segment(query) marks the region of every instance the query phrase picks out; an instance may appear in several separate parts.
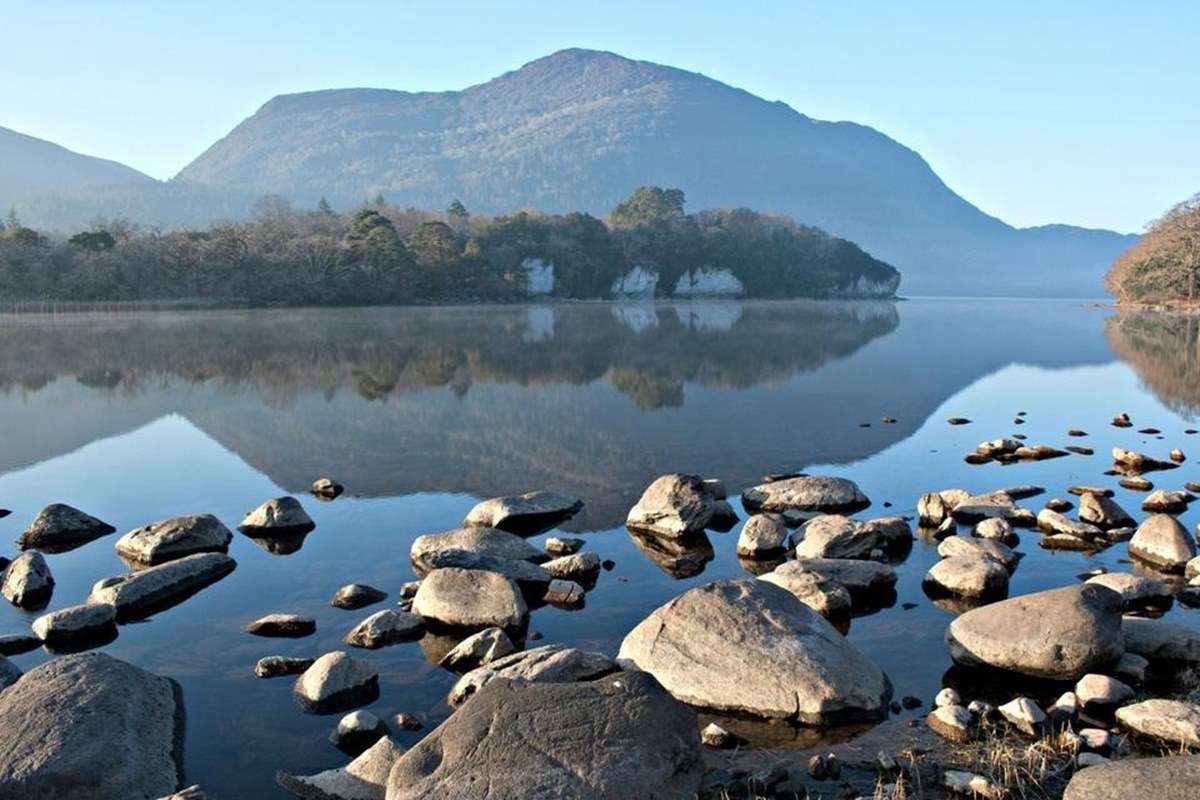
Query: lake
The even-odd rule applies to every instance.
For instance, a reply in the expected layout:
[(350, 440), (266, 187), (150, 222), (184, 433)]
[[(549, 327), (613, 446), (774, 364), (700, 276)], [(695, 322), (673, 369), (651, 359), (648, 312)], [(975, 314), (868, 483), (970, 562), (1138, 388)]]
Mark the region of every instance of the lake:
[[(582, 610), (538, 609), (529, 624), (543, 639), (615, 654), (624, 635), (649, 612), (692, 585), (749, 574), (733, 553), (737, 532), (708, 534), (713, 554), (698, 574), (635, 542), (623, 527), (625, 513), (655, 476), (676, 470), (721, 478), (735, 495), (767, 474), (799, 470), (853, 478), (874, 503), (861, 517), (914, 513), (918, 494), (954, 486), (980, 492), (1030, 482), (1048, 493), (1020, 503), (1035, 510), (1076, 482), (1112, 486), (1120, 503), (1140, 518), (1141, 497), (1104, 474), (1114, 444), (1163, 457), (1176, 445), (1192, 456), (1182, 469), (1150, 476), (1163, 489), (1199, 479), (1200, 439), (1185, 434), (1200, 407), (1197, 322), (1183, 317), (1121, 316), (1087, 301), (932, 300), (858, 303), (775, 302), (193, 312), (0, 318), (0, 506), (14, 510), (0, 525), (3, 555), (39, 509), (50, 502), (67, 502), (116, 526), (119, 533), (47, 559), (57, 581), (50, 610), (82, 602), (96, 580), (127, 571), (111, 547), (118, 534), (166, 516), (211, 511), (232, 528), (261, 501), (283, 494), (297, 495), (318, 526), (294, 553), (278, 554), (238, 533), (230, 550), (239, 568), (223, 580), (144, 623), (125, 625), (105, 651), (181, 682), (187, 713), (186, 776), (220, 797), (286, 797), (273, 781), (276, 770), (309, 773), (348, 761), (327, 739), (338, 717), (303, 714), (291, 696), (291, 677), (260, 681), (251, 670), (263, 655), (315, 655), (335, 649), (356, 621), (399, 600), (399, 586), (414, 577), (407, 553), (416, 535), (456, 527), (479, 498), (542, 489), (578, 495), (587, 509), (563, 527), (616, 567), (602, 574)], [(942, 634), (953, 615), (925, 597), (920, 579), (937, 558), (934, 543), (920, 540), (900, 565), (895, 605), (852, 621), (848, 636), (888, 672), (898, 696), (933, 698), (950, 663)], [(380, 668), (381, 697), (368, 707), (383, 719), (403, 710), (424, 717), (427, 732), (450, 712), (443, 699), (456, 677), (430, 663), (420, 642), (355, 653)], [(1023, 559), (1012, 578), (1010, 596), (1072, 583), (1093, 566), (1128, 571), (1124, 544), (1095, 555), (1044, 552), (1033, 531), (1021, 531)], [(1051, 445), (1085, 444), (1097, 454), (1011, 465), (968, 466), (962, 459), (979, 442), (1014, 433)], [(316, 616), (317, 634), (297, 640), (256, 638), (241, 631), (245, 623), (276, 610)], [(358, 611), (335, 610), (328, 602), (340, 585), (369, 583), (390, 593), (385, 603)], [(325, 504), (306, 494), (311, 481), (324, 475), (344, 483), (348, 494)], [(34, 616), (3, 604), (0, 634), (26, 632)], [(1200, 630), (1200, 612), (1175, 605), (1169, 618)], [(24, 670), (49, 657), (37, 651), (11, 659)], [(1114, 429), (1108, 420), (1124, 410), (1136, 428)], [(424, 732), (395, 732), (398, 743), (410, 747)], [(1190, 529), (1200, 520), (1199, 507), (1181, 518)], [(970, 425), (948, 426), (951, 416), (969, 417)], [(1135, 432), (1146, 425), (1161, 429), (1162, 437)]]

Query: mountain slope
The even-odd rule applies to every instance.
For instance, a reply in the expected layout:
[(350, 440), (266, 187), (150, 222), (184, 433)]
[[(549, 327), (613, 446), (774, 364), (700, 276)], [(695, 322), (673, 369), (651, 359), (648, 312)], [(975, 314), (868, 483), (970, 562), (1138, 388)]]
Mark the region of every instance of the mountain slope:
[(79, 154), (50, 142), (0, 127), (0, 209), (6, 210), (11, 206), (24, 203), (36, 198), (51, 196), (70, 195), (80, 191), (136, 187), (149, 187), (159, 184), (153, 178), (117, 162)]
[(441, 208), (454, 196), (476, 211), (503, 212), (522, 207), (604, 213), (639, 184), (654, 184), (684, 188), (691, 208), (743, 206), (780, 211), (851, 240), (901, 269), (907, 294), (1100, 294), (1103, 270), (1135, 237), (1065, 226), (1018, 230), (984, 213), (949, 189), (918, 154), (869, 127), (846, 122), (822, 122), (701, 75), (600, 52), (568, 49), (461, 92), (415, 93), (373, 89), (332, 90), (276, 97), (184, 169), (175, 182), (244, 193), (278, 192), (310, 205), (323, 196), (344, 207), (382, 192), (392, 204)]

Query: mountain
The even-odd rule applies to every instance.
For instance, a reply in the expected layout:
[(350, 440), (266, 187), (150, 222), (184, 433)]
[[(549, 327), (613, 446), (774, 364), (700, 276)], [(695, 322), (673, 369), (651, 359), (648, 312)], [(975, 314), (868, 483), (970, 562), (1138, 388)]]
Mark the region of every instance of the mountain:
[(117, 162), (79, 154), (50, 142), (0, 127), (0, 210), (6, 211), (11, 206), (21, 206), (47, 198), (101, 190), (127, 190), (134, 187), (148, 188), (159, 184), (153, 178)]
[(1104, 268), (1137, 237), (1062, 225), (1017, 229), (981, 211), (947, 187), (920, 155), (873, 129), (850, 122), (823, 122), (698, 74), (607, 53), (574, 49), (555, 53), (488, 82), (459, 91), (414, 93), (379, 89), (330, 90), (275, 97), (190, 164), (174, 182), (245, 195), (280, 193), (309, 206), (323, 197), (344, 208), (382, 192), (391, 204), (439, 208), (457, 196), (472, 210), (496, 213), (529, 206), (549, 211), (585, 210), (604, 215), (636, 186), (650, 184), (683, 188), (692, 209), (739, 206), (778, 211), (860, 244), (873, 255), (897, 266), (905, 277), (901, 289), (908, 294), (1015, 294), (1100, 296)]

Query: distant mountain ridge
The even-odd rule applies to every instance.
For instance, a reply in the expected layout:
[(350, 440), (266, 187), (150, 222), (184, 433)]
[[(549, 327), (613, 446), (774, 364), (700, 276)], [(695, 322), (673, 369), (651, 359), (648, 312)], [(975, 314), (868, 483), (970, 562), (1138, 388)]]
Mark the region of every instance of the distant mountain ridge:
[(76, 153), (56, 144), (0, 126), (0, 210), (7, 211), (9, 207), (22, 204), (34, 198), (86, 190), (152, 186), (158, 183), (151, 177), (117, 162)]
[(162, 218), (141, 220), (164, 223), (197, 222), (207, 208), (212, 216), (244, 214), (255, 196), (276, 192), (311, 207), (323, 196), (338, 207), (351, 207), (380, 192), (394, 205), (442, 209), (455, 196), (474, 212), (503, 213), (522, 208), (604, 214), (637, 186), (648, 184), (683, 188), (690, 209), (742, 207), (778, 211), (852, 241), (900, 269), (906, 294), (1047, 295), (1100, 296), (1104, 270), (1136, 237), (1069, 226), (1017, 229), (979, 210), (949, 189), (918, 154), (871, 128), (848, 122), (822, 122), (699, 74), (603, 52), (574, 49), (561, 51), (463, 91), (408, 92), (379, 89), (328, 90), (275, 97), (183, 169), (160, 193), (161, 201), (119, 200)]

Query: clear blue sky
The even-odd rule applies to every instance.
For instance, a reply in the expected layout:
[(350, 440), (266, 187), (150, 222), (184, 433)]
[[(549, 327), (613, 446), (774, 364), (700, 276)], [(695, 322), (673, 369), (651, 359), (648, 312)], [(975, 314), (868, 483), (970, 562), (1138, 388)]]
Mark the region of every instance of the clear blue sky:
[(1164, 2), (775, 2), (521, 2), (348, 2), (188, 0), (103, 2), (0, 0), (0, 124), (93, 155), (116, 159), (162, 179), (170, 176), (275, 94), (351, 85), (431, 91), (466, 87), (563, 47), (589, 47), (695, 70), (819, 118), (867, 123), (920, 152), (949, 185), (981, 208), (1017, 225), (1064, 222), (1134, 231), (1169, 205), (1200, 189), (1200, 2)]

